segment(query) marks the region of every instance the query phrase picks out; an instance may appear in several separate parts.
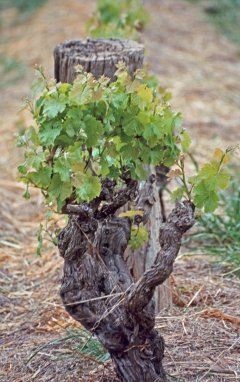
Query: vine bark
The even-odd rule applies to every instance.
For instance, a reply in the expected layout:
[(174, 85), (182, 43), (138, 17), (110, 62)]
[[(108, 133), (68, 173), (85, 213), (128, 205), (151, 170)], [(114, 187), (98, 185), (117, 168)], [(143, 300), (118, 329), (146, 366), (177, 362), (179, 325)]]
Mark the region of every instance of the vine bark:
[[(109, 352), (115, 365), (116, 372), (121, 382), (166, 382), (167, 378), (163, 368), (162, 361), (164, 354), (164, 340), (154, 328), (155, 322), (155, 310), (153, 297), (156, 286), (163, 283), (172, 271), (173, 265), (179, 251), (183, 234), (194, 224), (194, 205), (188, 201), (177, 204), (167, 219), (159, 234), (161, 249), (156, 256), (155, 262), (142, 276), (135, 284), (124, 259), (124, 254), (130, 238), (131, 222), (129, 218), (119, 218), (114, 215), (115, 211), (106, 217), (106, 210), (103, 206), (94, 212), (89, 205), (81, 206), (83, 211), (74, 211), (67, 225), (62, 231), (59, 237), (59, 251), (64, 260), (64, 270), (60, 294), (65, 307), (71, 316), (97, 337)], [(143, 209), (145, 215), (134, 218), (147, 220), (152, 205), (146, 195), (141, 196), (141, 190), (138, 190), (137, 207)], [(137, 184), (126, 185), (126, 192), (131, 200), (136, 191), (136, 185)], [(150, 196), (154, 180), (151, 176), (147, 184)]]

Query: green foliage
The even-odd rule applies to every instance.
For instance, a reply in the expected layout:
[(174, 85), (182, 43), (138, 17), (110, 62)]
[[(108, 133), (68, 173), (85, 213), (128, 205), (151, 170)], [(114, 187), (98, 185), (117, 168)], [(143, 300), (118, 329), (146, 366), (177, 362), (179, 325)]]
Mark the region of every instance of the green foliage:
[[(67, 329), (67, 335), (56, 339), (42, 345), (35, 350), (30, 356), (27, 361), (27, 364), (44, 349), (54, 347), (50, 353), (50, 360), (55, 361), (60, 360), (69, 356), (69, 349), (71, 349), (70, 356), (71, 358), (72, 352), (80, 353), (82, 359), (86, 359), (88, 362), (92, 363), (96, 362), (97, 364), (106, 362), (110, 358), (110, 354), (106, 351), (100, 342), (91, 333), (84, 329)], [(58, 346), (61, 350), (60, 354), (59, 356)], [(66, 348), (66, 354), (64, 351)]]
[[(236, 148), (229, 148), (224, 152), (220, 149), (216, 148), (214, 152), (213, 157), (210, 162), (203, 165), (194, 177), (190, 177), (186, 180), (185, 169), (185, 155), (180, 155), (179, 161), (176, 162), (177, 168), (170, 171), (168, 176), (172, 178), (176, 177), (180, 179), (182, 186), (175, 190), (171, 195), (173, 201), (180, 200), (184, 197), (189, 200), (192, 200), (196, 207), (203, 210), (207, 213), (212, 212), (219, 206), (219, 199), (218, 192), (228, 187), (230, 179), (230, 175), (224, 166), (230, 161), (230, 153)], [(185, 136), (182, 142), (182, 148), (186, 143), (186, 139)]]
[[(204, 208), (204, 212), (213, 212), (218, 206), (219, 199), (218, 192), (228, 187), (230, 179), (230, 175), (229, 174), (224, 167), (224, 164), (227, 164), (228, 160), (228, 153), (230, 150), (223, 152), (219, 149), (216, 149), (212, 160), (201, 168), (196, 176), (190, 181), (193, 186), (193, 193), (194, 195), (193, 200), (197, 208)], [(219, 153), (220, 155), (216, 154)]]
[(36, 79), (32, 85), (33, 99), (27, 102), (27, 106), (32, 113), (36, 123), (36, 127), (31, 127), (18, 137), (18, 146), (25, 146), (25, 162), (19, 167), (20, 179), (28, 186), (33, 186), (41, 189), (48, 206), (60, 212), (62, 208), (69, 200), (73, 203), (89, 202), (99, 195), (101, 191), (101, 182), (106, 176), (117, 181), (121, 186), (121, 176), (125, 167), (129, 168), (134, 179), (143, 180), (148, 176), (143, 166), (163, 164), (168, 166), (173, 164), (179, 156), (181, 140), (182, 145), (186, 145), (186, 136), (181, 127), (181, 117), (179, 113), (174, 113), (163, 97), (159, 97), (156, 90), (147, 85), (148, 78), (142, 70), (138, 70), (134, 79), (129, 76), (123, 64), (119, 64), (116, 74), (117, 78), (116, 82), (110, 83), (104, 76), (97, 80), (90, 74), (84, 73), (81, 68), (76, 79), (72, 85), (52, 82), (47, 80), (42, 70), (38, 69)]
[(142, 225), (132, 225), (131, 230), (131, 237), (129, 243), (129, 245), (132, 250), (136, 250), (142, 247), (148, 239), (149, 235), (148, 232), (145, 227), (141, 224)]
[(94, 337), (93, 337), (91, 333), (83, 329), (79, 329), (75, 330), (70, 330), (71, 334), (75, 334), (75, 344), (72, 344), (72, 348), (76, 351), (85, 356), (91, 357), (91, 359), (95, 359), (99, 362), (104, 362), (110, 359), (110, 354), (105, 350), (100, 342)]
[(205, 251), (206, 253), (220, 257), (222, 263), (229, 263), (233, 268), (237, 268), (238, 273), (240, 276), (240, 187), (239, 178), (234, 177), (227, 192), (225, 191), (220, 192), (219, 196), (220, 202), (220, 206), (219, 213), (214, 214), (210, 213), (201, 216), (198, 222), (196, 232), (190, 236), (187, 241), (195, 239)]
[(191, 143), (191, 139), (187, 131), (185, 129), (182, 134), (182, 143), (181, 141), (182, 146), (182, 150), (184, 153), (189, 151), (188, 150), (189, 148)]
[(117, 38), (136, 38), (139, 30), (143, 29), (149, 18), (147, 12), (144, 8), (141, 0), (97, 0), (97, 11), (87, 23), (87, 31), (91, 37), (104, 38), (114, 37)]
[(239, 44), (240, 42), (240, 27), (239, 29), (240, 21), (240, 0), (210, 0), (207, 2), (204, 0), (189, 0), (192, 2), (201, 4), (202, 3), (209, 20), (216, 26), (218, 30), (222, 32), (231, 40)]

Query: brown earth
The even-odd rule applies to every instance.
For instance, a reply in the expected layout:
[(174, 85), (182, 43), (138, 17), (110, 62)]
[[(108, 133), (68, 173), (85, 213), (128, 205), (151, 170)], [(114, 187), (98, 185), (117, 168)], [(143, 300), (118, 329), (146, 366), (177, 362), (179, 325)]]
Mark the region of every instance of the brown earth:
[[(114, 378), (110, 363), (100, 365), (74, 351), (75, 341), (63, 339), (79, 326), (69, 318), (62, 307), (58, 294), (62, 263), (55, 248), (47, 244), (42, 258), (36, 257), (36, 232), (43, 216), (40, 193), (34, 192), (30, 202), (26, 202), (21, 196), (23, 188), (16, 180), (16, 168), (22, 159), (22, 151), (15, 148), (15, 135), (19, 126), (31, 120), (27, 114), (16, 114), (22, 97), (28, 94), (33, 75), (33, 67), (36, 63), (44, 66), (51, 75), (53, 66), (52, 51), (56, 44), (67, 39), (84, 37), (84, 23), (94, 7), (94, 2), (78, 0), (50, 0), (24, 23), (18, 21), (18, 16), (12, 9), (1, 13), (1, 36), (0, 53), (20, 61), (25, 69), (25, 75), (14, 84), (10, 83), (1, 90), (0, 105), (1, 114), (0, 165), (1, 170), (0, 187), (0, 304), (0, 328), (1, 332), (0, 377), (1, 382), (54, 381), (101, 381), (103, 375)], [(239, 48), (229, 42), (206, 23), (199, 8), (180, 0), (154, 0), (145, 2), (151, 14), (151, 22), (143, 37), (151, 69), (158, 74), (161, 84), (173, 93), (173, 106), (183, 112), (185, 124), (191, 133), (196, 155), (201, 161), (208, 157), (213, 148), (220, 145), (224, 147), (240, 142), (240, 71)], [(165, 363), (172, 380), (180, 382), (224, 382), (240, 380), (240, 349), (238, 333), (239, 325), (239, 279), (227, 278), (198, 250), (193, 257), (180, 257), (176, 264), (172, 281), (175, 304), (169, 312), (163, 312), (157, 320), (157, 326), (167, 341)], [(33, 354), (33, 359), (26, 363)]]

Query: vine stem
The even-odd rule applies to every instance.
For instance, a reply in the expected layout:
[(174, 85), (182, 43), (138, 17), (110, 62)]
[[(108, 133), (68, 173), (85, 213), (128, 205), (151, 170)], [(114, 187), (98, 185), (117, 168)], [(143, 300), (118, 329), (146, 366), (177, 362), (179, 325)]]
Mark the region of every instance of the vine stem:
[(185, 174), (185, 170), (184, 159), (181, 159), (180, 157), (180, 164), (178, 165), (180, 168), (182, 172), (182, 177), (180, 177), (180, 179), (182, 182), (184, 186), (186, 194), (187, 194), (188, 200), (189, 201), (191, 202), (192, 201), (191, 194), (193, 187), (193, 185), (189, 191), (188, 187)]

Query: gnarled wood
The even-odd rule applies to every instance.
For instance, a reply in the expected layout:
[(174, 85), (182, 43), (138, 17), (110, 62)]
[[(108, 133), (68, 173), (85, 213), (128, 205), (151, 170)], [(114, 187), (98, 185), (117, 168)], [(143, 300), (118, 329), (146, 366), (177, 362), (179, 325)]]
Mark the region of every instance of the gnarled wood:
[(190, 202), (179, 202), (175, 208), (174, 208), (160, 232), (159, 239), (161, 249), (157, 255), (153, 266), (147, 270), (131, 290), (130, 294), (128, 296), (128, 309), (132, 312), (136, 312), (136, 309), (142, 311), (152, 298), (156, 286), (160, 285), (168, 278), (172, 271), (173, 265), (180, 249), (182, 236), (188, 230), (193, 226), (195, 221), (194, 214), (194, 205)]
[(135, 285), (124, 259), (124, 255), (130, 236), (131, 223), (129, 219), (110, 216), (106, 219), (96, 219), (96, 214), (90, 214), (86, 217), (72, 216), (68, 223), (59, 236), (59, 251), (64, 260), (64, 272), (60, 294), (67, 311), (88, 330), (95, 334), (110, 353), (116, 367), (116, 372), (122, 382), (166, 382), (166, 377), (162, 365), (162, 360), (164, 353), (164, 341), (154, 328), (155, 322), (153, 295), (156, 286), (161, 284), (171, 273), (174, 261), (180, 249), (182, 235), (194, 224), (194, 206), (189, 202), (177, 203), (177, 205), (170, 215), (160, 233), (160, 241), (161, 249), (156, 257), (155, 264), (148, 270)]
[[(148, 189), (146, 182), (141, 182), (140, 185), (149, 202), (153, 208), (149, 209), (148, 218), (146, 222), (146, 227), (149, 233), (149, 239), (143, 247), (134, 251), (129, 248), (128, 247), (125, 253), (125, 258), (129, 268), (135, 281), (137, 281), (142, 275), (154, 262), (156, 254), (160, 251), (160, 246), (158, 238), (159, 233), (162, 223), (161, 197), (162, 188), (166, 182), (166, 166), (159, 166), (156, 168), (149, 166), (148, 171), (157, 180), (152, 186), (151, 190)], [(156, 314), (165, 308), (166, 309), (170, 307), (172, 303), (172, 295), (169, 280), (166, 280), (166, 282), (155, 289), (155, 306)]]

